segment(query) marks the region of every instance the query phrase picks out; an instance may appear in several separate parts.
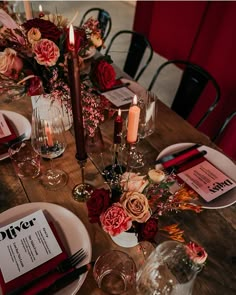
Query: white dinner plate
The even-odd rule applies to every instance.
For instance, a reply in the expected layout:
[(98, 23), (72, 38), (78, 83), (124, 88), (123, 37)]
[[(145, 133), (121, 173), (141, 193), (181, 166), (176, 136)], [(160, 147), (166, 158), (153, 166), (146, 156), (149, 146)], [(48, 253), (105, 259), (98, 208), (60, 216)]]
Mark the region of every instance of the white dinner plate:
[[(25, 134), (25, 138), (26, 140), (30, 138), (31, 134), (31, 125), (28, 119), (22, 115), (15, 112), (4, 110), (0, 110), (0, 112), (6, 116), (10, 121), (12, 121), (17, 130), (18, 136), (20, 136), (23, 134)], [(0, 155), (0, 160), (2, 160), (9, 157), (9, 153), (5, 153)]]
[[(220, 170), (236, 182), (236, 166), (233, 161), (232, 161), (226, 156), (220, 152), (212, 148), (203, 145), (198, 148), (199, 151), (206, 150), (207, 152), (205, 158)], [(228, 207), (236, 202), (236, 188), (232, 189), (221, 196), (212, 201), (208, 202), (201, 198), (194, 203), (196, 203), (207, 209), (216, 209)], [(170, 146), (166, 148), (158, 155), (157, 159), (170, 154), (177, 152), (195, 144), (193, 143), (181, 143), (175, 144)]]
[[(20, 205), (12, 208), (0, 214), (0, 227), (1, 227), (23, 217), (36, 211), (42, 209), (48, 220), (52, 221), (69, 256), (82, 248), (87, 251), (87, 256), (85, 260), (81, 263), (84, 264), (91, 262), (92, 250), (91, 243), (89, 235), (84, 225), (77, 216), (70, 211), (61, 206), (52, 203), (40, 202), (34, 202)], [(88, 273), (83, 273), (77, 281), (75, 281), (66, 287), (62, 289), (55, 294), (59, 295), (63, 295), (68, 294), (73, 295), (77, 293), (84, 281)], [(0, 291), (0, 295), (2, 295), (1, 289)]]

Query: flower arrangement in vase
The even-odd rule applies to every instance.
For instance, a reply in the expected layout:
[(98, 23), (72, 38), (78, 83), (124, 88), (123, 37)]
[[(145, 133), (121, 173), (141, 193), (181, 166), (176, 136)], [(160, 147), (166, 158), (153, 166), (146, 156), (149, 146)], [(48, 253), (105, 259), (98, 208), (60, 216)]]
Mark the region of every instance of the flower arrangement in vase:
[[(52, 102), (57, 101), (65, 105), (66, 110), (70, 110), (71, 106), (70, 99), (70, 91), (68, 77), (68, 68), (67, 63), (69, 52), (69, 21), (61, 15), (55, 15), (51, 14), (38, 18), (34, 18), (21, 23), (15, 22), (4, 10), (0, 9), (0, 13), (1, 21), (3, 25), (0, 29), (0, 82), (1, 80), (0, 94), (9, 93), (12, 89), (23, 88), (29, 96), (37, 96), (42, 95)], [(94, 131), (100, 122), (103, 121), (104, 104), (110, 104), (107, 100), (96, 91), (100, 83), (103, 90), (116, 83), (114, 70), (110, 63), (113, 62), (109, 59), (104, 60), (99, 59), (93, 62), (92, 72), (95, 77), (93, 81), (82, 80), (81, 93), (83, 110), (83, 114), (85, 129), (93, 137)], [(83, 58), (91, 48), (95, 49), (103, 45), (103, 41), (99, 27), (99, 23), (95, 18), (90, 18), (80, 27), (74, 27), (75, 41), (75, 49), (77, 53), (80, 66), (82, 67), (84, 62)], [(106, 76), (110, 76), (109, 82), (106, 82)], [(96, 80), (96, 86), (92, 83)]]
[[(202, 210), (200, 206), (193, 204), (193, 200), (199, 197), (192, 189), (185, 185), (180, 185), (177, 180), (175, 174), (166, 175), (160, 170), (151, 169), (148, 174), (143, 176), (133, 172), (126, 172), (120, 176), (116, 189), (111, 191), (103, 189), (97, 189), (92, 193), (91, 198), (87, 201), (88, 217), (91, 223), (99, 223), (105, 232), (114, 237), (119, 235), (124, 232), (133, 232), (136, 234), (138, 241), (147, 241), (154, 242), (158, 234), (162, 235), (181, 242), (184, 241), (183, 235), (184, 231), (179, 228), (178, 224), (173, 224), (162, 226), (160, 222), (163, 217), (172, 212), (178, 212), (182, 210), (190, 210), (198, 213)], [(175, 187), (175, 191), (171, 190)]]

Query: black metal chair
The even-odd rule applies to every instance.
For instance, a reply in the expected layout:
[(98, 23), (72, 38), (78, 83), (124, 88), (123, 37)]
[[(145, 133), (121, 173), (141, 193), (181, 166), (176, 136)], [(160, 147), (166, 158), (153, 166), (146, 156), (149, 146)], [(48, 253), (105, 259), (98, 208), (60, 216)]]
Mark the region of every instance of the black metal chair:
[[(236, 111), (234, 111), (228, 116), (227, 116), (224, 122), (218, 131), (215, 135), (212, 140), (217, 143), (218, 142), (219, 142), (224, 133), (229, 126), (230, 123), (236, 115)], [(234, 132), (235, 134), (235, 129)]]
[[(92, 16), (99, 21), (99, 28), (101, 29), (102, 37), (104, 41), (106, 40), (111, 30), (112, 24), (111, 16), (110, 15), (106, 10), (99, 8), (91, 8), (85, 12), (81, 20), (80, 25), (81, 27), (82, 25), (82, 24)], [(102, 48), (98, 48), (99, 51)]]
[(114, 62), (126, 73), (130, 76), (137, 81), (141, 76), (151, 61), (153, 56), (153, 49), (148, 39), (143, 35), (137, 32), (129, 30), (122, 30), (114, 34), (109, 43), (105, 52), (105, 56), (109, 54)]
[(181, 60), (170, 60), (165, 62), (159, 67), (154, 75), (148, 88), (149, 91), (151, 91), (161, 71), (168, 65), (173, 64), (183, 69), (183, 73), (176, 93), (175, 94), (173, 102), (171, 108), (182, 117), (187, 120), (195, 105), (202, 95), (204, 90), (209, 83), (213, 84), (214, 97), (213, 101), (206, 111), (202, 114), (199, 120), (195, 125), (196, 129), (197, 128), (202, 125), (202, 124), (213, 110), (216, 106), (220, 98), (220, 87), (216, 81), (208, 72), (198, 65), (187, 61)]

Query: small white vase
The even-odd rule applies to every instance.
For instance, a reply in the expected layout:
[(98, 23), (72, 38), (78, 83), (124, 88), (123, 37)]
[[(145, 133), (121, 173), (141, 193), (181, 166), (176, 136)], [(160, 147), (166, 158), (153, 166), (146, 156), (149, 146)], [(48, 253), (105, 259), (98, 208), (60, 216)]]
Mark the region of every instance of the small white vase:
[(138, 239), (136, 233), (132, 232), (122, 232), (122, 233), (116, 236), (110, 236), (113, 241), (118, 245), (122, 247), (129, 248), (129, 247), (133, 247), (137, 245), (138, 245)]
[[(64, 103), (63, 105), (63, 101), (61, 102), (57, 100), (53, 100), (53, 105), (57, 106), (61, 111), (61, 113), (65, 129), (65, 130), (69, 130), (71, 127), (73, 122), (73, 118), (72, 109), (68, 109)], [(31, 96), (32, 105), (33, 109), (39, 106), (48, 104), (49, 106), (52, 102), (52, 99), (50, 98), (50, 94), (46, 95), (45, 94), (43, 95)]]

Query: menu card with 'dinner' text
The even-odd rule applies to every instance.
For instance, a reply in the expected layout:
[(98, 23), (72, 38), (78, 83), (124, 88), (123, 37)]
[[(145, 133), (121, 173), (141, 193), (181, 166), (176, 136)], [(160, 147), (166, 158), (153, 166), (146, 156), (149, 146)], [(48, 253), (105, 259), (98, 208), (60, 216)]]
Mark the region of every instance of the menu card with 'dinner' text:
[(228, 191), (236, 187), (236, 183), (229, 177), (222, 172), (209, 162), (205, 160), (199, 164), (196, 165), (178, 174), (179, 177), (193, 189), (205, 200), (208, 202), (222, 195)]
[(35, 268), (51, 259), (61, 253), (62, 251), (44, 215), (42, 210), (39, 210), (5, 226), (0, 228), (0, 267), (5, 284), (6, 283)]

